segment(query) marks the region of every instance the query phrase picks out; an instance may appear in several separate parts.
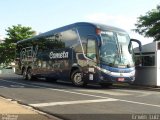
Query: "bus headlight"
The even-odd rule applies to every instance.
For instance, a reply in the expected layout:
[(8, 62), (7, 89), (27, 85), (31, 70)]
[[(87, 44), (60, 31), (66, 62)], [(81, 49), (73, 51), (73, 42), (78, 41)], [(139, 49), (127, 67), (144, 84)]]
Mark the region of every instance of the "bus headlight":
[(135, 76), (135, 69), (134, 71), (130, 72), (131, 76)]

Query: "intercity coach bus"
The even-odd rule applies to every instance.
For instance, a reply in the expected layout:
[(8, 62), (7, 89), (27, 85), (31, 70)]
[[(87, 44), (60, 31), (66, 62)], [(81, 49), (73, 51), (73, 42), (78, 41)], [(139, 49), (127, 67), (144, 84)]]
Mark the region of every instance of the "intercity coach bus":
[[(59, 79), (64, 80), (71, 80), (74, 85), (78, 86), (82, 86), (88, 83), (98, 83), (103, 86), (108, 86), (118, 82), (124, 83), (125, 82), (129, 83), (134, 81), (135, 77), (134, 55), (132, 47), (132, 41), (124, 30), (117, 28), (105, 25), (92, 23), (79, 22), (52, 30), (48, 32), (35, 36), (35, 37), (19, 41), (16, 46), (16, 55), (15, 63), (16, 61), (15, 73), (23, 75), (24, 79), (31, 80), (37, 77), (42, 77), (48, 80), (55, 80)], [(134, 41), (140, 44), (138, 40), (132, 40)]]

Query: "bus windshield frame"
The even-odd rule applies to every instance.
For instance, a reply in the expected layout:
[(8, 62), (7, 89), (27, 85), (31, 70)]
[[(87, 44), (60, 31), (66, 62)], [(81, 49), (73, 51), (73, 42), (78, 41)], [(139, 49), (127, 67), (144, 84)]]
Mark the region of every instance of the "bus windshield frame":
[(130, 44), (130, 39), (128, 35), (128, 34), (120, 32), (110, 31), (101, 31), (101, 35), (100, 33), (102, 43), (99, 49), (100, 57), (100, 62), (104, 64), (106, 64), (113, 67), (121, 67), (125, 68), (129, 67), (133, 67), (134, 65), (133, 52), (130, 53), (128, 48), (129, 42)]

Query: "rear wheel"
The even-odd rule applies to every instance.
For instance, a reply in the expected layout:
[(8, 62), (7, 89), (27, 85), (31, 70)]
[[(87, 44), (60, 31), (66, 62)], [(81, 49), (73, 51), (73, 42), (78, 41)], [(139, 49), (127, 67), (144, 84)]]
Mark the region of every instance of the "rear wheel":
[(23, 79), (26, 80), (27, 80), (27, 72), (25, 68), (23, 68), (22, 73)]
[(30, 67), (27, 71), (26, 76), (27, 80), (33, 80), (34, 78), (32, 74), (32, 69)]
[(82, 73), (78, 70), (76, 70), (72, 72), (71, 77), (72, 83), (76, 86), (82, 86), (86, 85), (86, 84), (82, 78)]

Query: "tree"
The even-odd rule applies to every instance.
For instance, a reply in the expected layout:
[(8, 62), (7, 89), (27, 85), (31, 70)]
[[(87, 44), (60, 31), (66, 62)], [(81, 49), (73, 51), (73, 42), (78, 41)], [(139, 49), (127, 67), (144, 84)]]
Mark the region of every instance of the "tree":
[(25, 27), (19, 24), (17, 26), (13, 25), (12, 27), (8, 27), (7, 31), (6, 29), (7, 35), (8, 36), (5, 41), (5, 42), (10, 44), (11, 43), (15, 43), (21, 40), (29, 38), (33, 36), (34, 34), (35, 36), (35, 31), (33, 31), (31, 27)]
[(159, 41), (160, 39), (160, 5), (158, 5), (156, 9), (152, 9), (152, 10), (146, 13), (147, 14), (139, 17), (138, 16), (138, 20), (136, 24), (135, 23), (136, 29), (134, 29), (134, 31), (146, 37), (153, 37), (154, 39), (154, 41)]
[(17, 25), (13, 25), (12, 27), (8, 27), (8, 29), (6, 29), (7, 35), (7, 39), (6, 37), (4, 43), (1, 43), (0, 46), (0, 64), (2, 63), (6, 65), (7, 65), (13, 61), (14, 61), (15, 53), (15, 47), (16, 47), (15, 43), (21, 40), (29, 38), (35, 35), (35, 31), (33, 31), (31, 27), (25, 27), (19, 24)]

